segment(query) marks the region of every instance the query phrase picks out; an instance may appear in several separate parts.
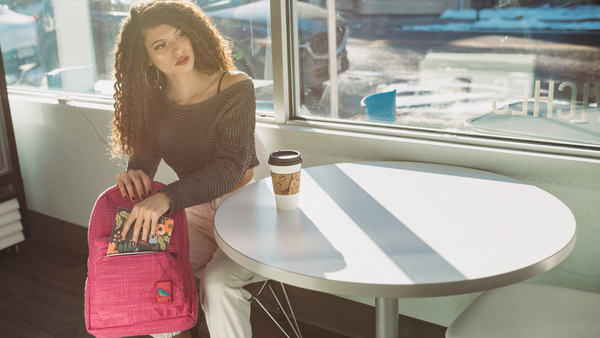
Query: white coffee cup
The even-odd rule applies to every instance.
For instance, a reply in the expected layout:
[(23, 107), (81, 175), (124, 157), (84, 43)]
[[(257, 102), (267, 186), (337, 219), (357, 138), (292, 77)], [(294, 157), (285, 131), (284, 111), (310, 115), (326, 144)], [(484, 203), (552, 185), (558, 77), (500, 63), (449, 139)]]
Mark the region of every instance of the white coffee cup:
[(300, 152), (293, 150), (282, 150), (271, 153), (268, 161), (271, 169), (271, 176), (278, 210), (292, 210), (298, 208), (299, 199), (300, 179), (302, 158)]

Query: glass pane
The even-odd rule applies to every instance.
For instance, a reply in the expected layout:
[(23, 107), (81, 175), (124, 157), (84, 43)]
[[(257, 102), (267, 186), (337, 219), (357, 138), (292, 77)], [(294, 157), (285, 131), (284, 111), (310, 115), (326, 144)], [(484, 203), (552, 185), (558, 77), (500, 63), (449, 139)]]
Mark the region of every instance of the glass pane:
[(0, 1), (0, 40), (4, 62), (6, 80), (8, 85), (22, 85), (39, 86), (44, 76), (44, 74), (39, 65), (38, 42), (36, 30), (36, 23), (33, 13), (38, 12), (33, 4), (4, 1)]
[[(335, 0), (335, 24), (336, 68), (330, 72), (327, 44), (328, 0), (307, 0), (298, 4), (302, 87), (301, 98), (303, 108), (299, 115), (308, 118), (324, 118), (464, 134), (478, 134), (596, 146), (600, 145), (600, 115), (597, 101), (600, 91), (600, 3), (596, 1), (538, 0), (445, 0), (422, 2), (407, 2), (383, 0)], [(302, 15), (322, 24), (310, 26), (303, 22)]]
[[(26, 86), (54, 90), (108, 95), (112, 96), (114, 79), (112, 75), (114, 56), (112, 52), (119, 29), (119, 24), (128, 14), (129, 8), (136, 0), (13, 0), (0, 0), (0, 38), (9, 86)], [(216, 26), (232, 43), (237, 67), (256, 80), (258, 106), (272, 114), (272, 78), (269, 5), (268, 1), (250, 0), (193, 0), (213, 18)]]
[(270, 5), (268, 0), (196, 0), (200, 7), (204, 9), (212, 18), (219, 31), (232, 43), (234, 58), (237, 69), (244, 72), (254, 79), (256, 91), (257, 113), (264, 116), (273, 116), (273, 100), (271, 44)]

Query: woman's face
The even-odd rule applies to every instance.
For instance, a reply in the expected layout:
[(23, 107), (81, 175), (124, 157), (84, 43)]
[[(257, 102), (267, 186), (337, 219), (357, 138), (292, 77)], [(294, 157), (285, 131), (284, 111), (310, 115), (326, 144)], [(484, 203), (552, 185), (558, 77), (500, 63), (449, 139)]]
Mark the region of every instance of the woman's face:
[(189, 37), (184, 34), (181, 29), (176, 28), (165, 24), (153, 27), (146, 30), (146, 38), (145, 45), (149, 56), (153, 64), (165, 74), (184, 74), (190, 71), (194, 68), (194, 52)]

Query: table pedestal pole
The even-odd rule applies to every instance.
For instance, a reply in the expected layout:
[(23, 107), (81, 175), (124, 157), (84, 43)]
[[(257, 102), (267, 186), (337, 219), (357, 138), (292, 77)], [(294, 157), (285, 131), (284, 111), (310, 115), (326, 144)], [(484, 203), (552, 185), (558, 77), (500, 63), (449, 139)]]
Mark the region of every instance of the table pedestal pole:
[(398, 338), (399, 334), (398, 305), (398, 298), (388, 298), (376, 297), (376, 338)]

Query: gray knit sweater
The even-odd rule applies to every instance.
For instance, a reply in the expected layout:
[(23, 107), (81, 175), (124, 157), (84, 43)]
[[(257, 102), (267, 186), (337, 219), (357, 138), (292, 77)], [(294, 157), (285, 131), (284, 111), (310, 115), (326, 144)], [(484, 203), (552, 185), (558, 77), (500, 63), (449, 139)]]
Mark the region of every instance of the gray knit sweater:
[(259, 163), (256, 153), (254, 136), (255, 124), (255, 93), (252, 80), (248, 79), (233, 84), (211, 98), (200, 103), (184, 106), (173, 103), (164, 95), (151, 115), (155, 146), (155, 155), (148, 158), (141, 158), (134, 155), (129, 160), (127, 170), (143, 170), (152, 180), (162, 159), (175, 171), (180, 179), (158, 190), (168, 195), (172, 203), (171, 209), (167, 213), (191, 206), (206, 203), (232, 190), (242, 179), (248, 169), (256, 167)]

